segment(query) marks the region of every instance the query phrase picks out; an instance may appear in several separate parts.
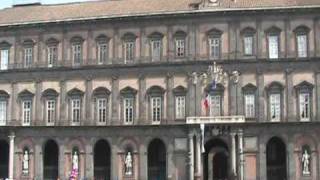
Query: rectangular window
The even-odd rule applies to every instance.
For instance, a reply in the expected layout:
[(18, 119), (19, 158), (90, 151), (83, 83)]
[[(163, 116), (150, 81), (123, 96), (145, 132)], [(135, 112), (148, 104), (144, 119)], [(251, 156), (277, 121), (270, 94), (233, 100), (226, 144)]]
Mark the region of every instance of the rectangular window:
[(98, 64), (103, 64), (107, 62), (108, 56), (108, 44), (106, 43), (99, 43), (98, 46)]
[(24, 51), (24, 66), (26, 67), (30, 67), (32, 66), (33, 58), (33, 48), (31, 47), (27, 47), (29, 48), (25, 48)]
[(281, 113), (281, 95), (279, 94), (271, 94), (270, 97), (270, 115), (271, 121), (280, 121)]
[(125, 63), (132, 62), (133, 62), (134, 58), (134, 55), (135, 45), (134, 41), (128, 41), (124, 43), (125, 53), (124, 51), (125, 55), (124, 53), (125, 59)]
[(54, 125), (55, 119), (55, 109), (56, 105), (55, 100), (47, 100), (47, 114), (46, 112), (47, 118), (46, 117), (47, 121), (47, 125)]
[(82, 45), (80, 44), (73, 44), (72, 47), (72, 53), (73, 65), (80, 65), (82, 61)]
[(105, 98), (100, 98), (98, 99), (97, 100), (97, 110), (98, 122), (101, 124), (105, 124), (107, 119), (107, 99)]
[(210, 98), (210, 106), (209, 104), (210, 112), (210, 116), (221, 116), (221, 96), (219, 95), (211, 95)]
[(151, 49), (152, 61), (160, 61), (161, 55), (161, 40), (157, 39), (158, 40), (152, 40), (151, 43)]
[(220, 57), (220, 37), (213, 37), (215, 38), (211, 38), (209, 39), (209, 43), (210, 49), (209, 47), (210, 54), (210, 58), (219, 59)]
[(277, 59), (279, 56), (279, 46), (278, 35), (269, 35), (268, 37), (268, 41), (269, 57), (271, 59)]
[(255, 96), (252, 94), (249, 94), (245, 95), (245, 117), (250, 118), (254, 118), (255, 116)]
[(55, 63), (56, 65), (57, 61), (58, 54), (57, 50), (57, 46), (49, 46), (48, 49), (48, 58), (47, 56), (48, 60), (47, 58), (48, 62), (48, 67), (53, 67)]
[(1, 51), (1, 57), (0, 70), (6, 70), (8, 69), (9, 57), (9, 51), (8, 49), (4, 49), (2, 50)]
[(244, 55), (253, 55), (253, 36), (245, 36), (244, 39)]
[(308, 93), (300, 93), (299, 96), (299, 100), (300, 106), (299, 104), (300, 116), (300, 120), (303, 121), (310, 121), (310, 94)]
[(298, 57), (302, 58), (307, 57), (307, 35), (305, 34), (299, 34), (301, 35), (297, 35), (297, 49)]
[(72, 99), (71, 103), (72, 109), (72, 125), (79, 125), (80, 123), (81, 112), (80, 109), (81, 111), (81, 106), (80, 99)]
[(6, 125), (7, 115), (7, 101), (3, 100), (1, 100), (0, 103), (0, 126)]
[(124, 98), (124, 123), (127, 124), (131, 124), (133, 123), (134, 115), (134, 98)]
[(185, 117), (185, 96), (178, 96), (174, 99), (176, 99), (176, 119), (184, 119)]
[(22, 110), (23, 126), (29, 126), (31, 122), (32, 114), (32, 101), (28, 100), (24, 101), (22, 103)]
[(185, 40), (183, 39), (176, 39), (175, 42), (176, 48), (175, 53), (176, 51), (176, 57), (184, 57), (185, 55)]
[(161, 97), (152, 97), (151, 100), (151, 108), (152, 122), (156, 124), (160, 123), (161, 119)]

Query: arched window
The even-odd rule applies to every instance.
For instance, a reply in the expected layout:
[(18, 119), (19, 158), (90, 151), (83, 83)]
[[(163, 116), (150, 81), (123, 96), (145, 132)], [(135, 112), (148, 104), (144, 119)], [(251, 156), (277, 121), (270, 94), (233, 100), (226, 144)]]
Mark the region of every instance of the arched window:
[(255, 33), (255, 29), (254, 29), (250, 27), (248, 27), (244, 28), (241, 32), (241, 33), (243, 40), (242, 39), (243, 47), (243, 54), (246, 56), (250, 56), (254, 55), (254, 49), (255, 51), (254, 47)]
[(136, 40), (137, 36), (132, 33), (127, 33), (122, 37), (123, 39), (123, 52), (124, 62), (125, 64), (132, 63), (133, 63), (135, 59), (136, 44)]
[(295, 90), (296, 88), (298, 103), (297, 101), (298, 107), (298, 117), (300, 120), (301, 121), (310, 121), (312, 116), (312, 104), (313, 106), (312, 99), (312, 93), (314, 85), (306, 81), (304, 81), (295, 86)]
[(84, 39), (82, 37), (78, 36), (73, 36), (75, 37), (71, 38), (70, 43), (72, 48), (71, 50), (71, 54), (72, 62), (74, 66), (80, 66), (83, 61), (83, 45)]
[(181, 86), (177, 86), (177, 87), (173, 89), (173, 92), (175, 96), (175, 119), (184, 119), (186, 116), (186, 97), (187, 89), (185, 87)]
[(111, 92), (107, 89), (103, 87), (97, 87), (93, 92), (94, 110), (95, 108), (94, 115), (95, 119), (97, 120), (97, 124), (100, 125), (105, 125), (107, 121), (108, 117), (108, 110), (109, 110), (108, 106), (109, 102), (109, 96)]
[(304, 26), (298, 26), (294, 31), (296, 39), (296, 49), (297, 57), (300, 58), (306, 58), (308, 55), (308, 45), (309, 37), (308, 37), (310, 29), (308, 27)]
[(21, 113), (22, 125), (25, 126), (30, 126), (33, 116), (33, 100), (34, 94), (27, 90), (24, 90), (18, 94), (19, 99), (21, 103)]
[(184, 58), (186, 55), (186, 38), (187, 34), (185, 32), (181, 31), (177, 31), (174, 35), (175, 43), (175, 57), (178, 58)]
[(108, 41), (109, 43), (109, 38), (106, 36), (102, 34), (100, 35), (96, 38), (97, 48), (97, 60), (98, 64), (106, 64), (108, 60), (109, 56), (109, 46)]
[(267, 40), (268, 54), (268, 58), (271, 59), (277, 59), (279, 58), (280, 50), (280, 37), (281, 29), (278, 28), (273, 26), (273, 27), (270, 28), (266, 30)]
[(163, 96), (165, 92), (165, 91), (162, 87), (158, 86), (151, 86), (147, 91), (148, 96), (149, 100), (149, 116), (151, 120), (152, 118), (152, 124), (160, 124), (163, 117), (163, 101), (164, 97)]
[(46, 125), (50, 126), (54, 125), (57, 115), (56, 107), (57, 103), (58, 92), (53, 89), (47, 89), (42, 93), (42, 97), (44, 106), (44, 117), (46, 121)]
[(162, 53), (163, 49), (162, 46), (162, 40), (163, 36), (162, 34), (158, 32), (155, 32), (150, 35), (149, 34), (150, 44), (150, 48), (151, 60), (154, 61), (160, 61), (162, 57)]
[(25, 68), (29, 68), (33, 66), (32, 65), (34, 60), (34, 48), (35, 42), (33, 40), (29, 39), (27, 40), (25, 40), (22, 45), (23, 45), (23, 64)]
[(68, 92), (69, 102), (69, 116), (71, 120), (71, 125), (76, 125), (76, 126), (80, 125), (80, 122), (82, 118), (82, 104), (84, 92), (76, 88), (74, 88)]
[(211, 116), (221, 116), (223, 113), (223, 105), (224, 87), (222, 84), (209, 84), (205, 89), (205, 91), (207, 95), (206, 100), (208, 104), (209, 108), (208, 115)]
[(134, 123), (134, 121), (136, 114), (136, 98), (137, 90), (127, 86), (128, 87), (123, 88), (120, 92), (122, 100), (122, 110), (123, 114), (122, 118), (124, 122), (122, 123), (129, 125)]
[(281, 83), (277, 82), (272, 82), (267, 88), (268, 98), (269, 102), (268, 100), (269, 107), (268, 105), (269, 115), (270, 122), (271, 121), (277, 121), (275, 122), (281, 121), (283, 110), (282, 112), (283, 102), (283, 86)]
[(241, 88), (244, 96), (244, 114), (246, 118), (255, 118), (256, 116), (256, 91), (257, 87), (254, 85), (250, 83)]
[(221, 47), (222, 45), (221, 36), (223, 32), (219, 30), (215, 29), (213, 29), (207, 32), (208, 40), (209, 58), (212, 59), (220, 59), (221, 57)]

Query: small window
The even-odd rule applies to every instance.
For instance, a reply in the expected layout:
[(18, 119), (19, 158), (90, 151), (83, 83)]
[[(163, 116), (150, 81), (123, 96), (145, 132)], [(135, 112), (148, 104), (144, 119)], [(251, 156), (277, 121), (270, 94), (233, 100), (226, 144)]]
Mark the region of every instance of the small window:
[(219, 95), (210, 95), (210, 100), (209, 98), (210, 102), (209, 109), (210, 116), (221, 116), (221, 96)]
[(254, 118), (255, 116), (255, 95), (253, 94), (246, 94), (245, 97), (245, 117), (250, 118)]
[(215, 59), (219, 59), (220, 57), (220, 53), (221, 49), (220, 44), (221, 46), (221, 41), (220, 37), (210, 37), (209, 40), (209, 48), (210, 58)]
[(26, 100), (22, 101), (22, 114), (23, 122), (23, 126), (29, 126), (31, 124), (32, 114), (32, 101), (30, 100)]
[(72, 53), (73, 65), (80, 65), (82, 61), (82, 45), (77, 43), (75, 44), (73, 44), (72, 47)]
[(176, 107), (176, 119), (184, 119), (185, 117), (185, 96), (177, 96), (175, 97)]
[(129, 98), (124, 98), (123, 102), (124, 106), (124, 123), (127, 124), (133, 124), (134, 112), (134, 98), (130, 97), (131, 98), (127, 97)]
[(277, 35), (268, 35), (268, 41), (269, 57), (271, 59), (275, 59), (279, 58), (279, 36)]
[(297, 53), (299, 58), (303, 58), (307, 57), (307, 34), (297, 34), (296, 39), (297, 37)]
[(72, 115), (72, 125), (80, 125), (81, 109), (81, 103), (80, 99), (72, 99), (71, 101), (72, 113), (71, 111)]
[(28, 47), (24, 48), (24, 66), (27, 67), (27, 68), (32, 66), (33, 60), (33, 47)]
[(242, 38), (245, 38), (243, 39), (244, 45), (244, 55), (250, 56), (253, 55), (253, 35), (246, 35)]
[(7, 101), (5, 100), (0, 100), (0, 126), (2, 126), (6, 125), (7, 117)]
[(51, 45), (53, 46), (48, 46), (47, 52), (48, 58), (47, 56), (48, 60), (47, 58), (48, 67), (52, 67), (57, 63), (58, 55), (57, 46), (55, 45)]
[(176, 37), (175, 43), (175, 47), (176, 47), (175, 51), (176, 57), (184, 57), (185, 55), (185, 39), (181, 37), (177, 38)]
[(97, 113), (98, 119), (98, 123), (101, 124), (105, 124), (107, 119), (107, 99), (105, 98), (98, 98), (97, 101), (97, 109), (98, 115)]
[(270, 94), (270, 115), (271, 121), (280, 121), (281, 117), (281, 94), (275, 93), (277, 94)]
[(134, 54), (135, 48), (135, 41), (131, 40), (133, 41), (125, 41), (124, 44), (124, 50), (125, 64), (130, 63), (132, 63), (134, 60), (134, 56), (135, 52)]
[(310, 121), (310, 94), (308, 93), (300, 93), (299, 96), (299, 104), (300, 116), (300, 120), (303, 121)]
[(55, 115), (56, 101), (54, 100), (47, 100), (46, 107), (47, 111), (46, 113), (47, 125), (54, 125), (55, 119), (56, 113)]
[(98, 64), (105, 64), (107, 62), (108, 56), (108, 44), (105, 42), (102, 42), (98, 43)]
[(0, 51), (1, 55), (0, 70), (6, 70), (8, 69), (9, 57), (9, 49), (3, 49)]
[(152, 118), (152, 122), (156, 124), (160, 123), (161, 119), (161, 111), (162, 113), (161, 108), (162, 104), (161, 104), (162, 102), (161, 97), (151, 97), (151, 110)]
[(151, 42), (151, 51), (152, 61), (160, 61), (161, 57), (161, 54), (162, 44), (160, 39), (152, 39)]

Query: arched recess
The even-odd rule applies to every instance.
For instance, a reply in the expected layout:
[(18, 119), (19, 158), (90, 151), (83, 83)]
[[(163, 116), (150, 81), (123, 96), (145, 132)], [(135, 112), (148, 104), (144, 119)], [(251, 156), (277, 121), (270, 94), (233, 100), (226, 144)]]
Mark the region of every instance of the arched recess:
[(166, 151), (167, 153), (165, 145), (163, 141), (159, 139), (155, 139), (151, 141), (148, 147), (148, 179), (153, 180), (165, 180), (167, 176), (166, 175), (167, 172), (166, 167), (166, 157), (167, 159)]
[(9, 168), (8, 170), (9, 164), (9, 144), (4, 140), (0, 140), (0, 178), (4, 179), (8, 178), (8, 172)]
[(76, 138), (72, 139), (69, 139), (71, 140), (67, 142), (66, 146), (69, 153), (65, 155), (65, 156), (67, 160), (65, 164), (65, 168), (67, 171), (65, 172), (69, 173), (72, 171), (73, 167), (73, 160), (75, 152), (78, 159), (77, 158), (78, 165), (78, 169), (79, 177), (84, 177), (85, 167), (85, 145), (84, 139), (80, 138)]
[(109, 143), (106, 141), (101, 139), (97, 141), (94, 147), (94, 179), (111, 179), (111, 149)]
[(54, 180), (58, 178), (59, 172), (59, 148), (57, 144), (54, 140), (49, 140), (45, 143), (43, 151), (43, 170), (44, 180)]
[(230, 177), (228, 177), (230, 169), (230, 165), (229, 150), (228, 146), (223, 140), (219, 139), (210, 139), (205, 145), (205, 152), (204, 156), (203, 165), (204, 180), (214, 180), (227, 179)]
[[(21, 174), (21, 179), (24, 178), (30, 178), (30, 179), (34, 178), (34, 142), (32, 138), (25, 138), (27, 139), (23, 139), (20, 143), (18, 141), (18, 147), (17, 151), (19, 152), (19, 157), (20, 155), (19, 161), (19, 163), (21, 159), (21, 163), (17, 164), (16, 167), (16, 171), (20, 176)], [(28, 165), (26, 167), (25, 163)], [(23, 162), (26, 161), (28, 161), (27, 162)], [(27, 155), (26, 153), (27, 150)], [(19, 177), (18, 175), (17, 177)], [(26, 168), (27, 167), (29, 168)]]
[(266, 148), (266, 154), (267, 180), (282, 180), (287, 179), (287, 161), (286, 146), (282, 139), (278, 137), (272, 137), (268, 142)]

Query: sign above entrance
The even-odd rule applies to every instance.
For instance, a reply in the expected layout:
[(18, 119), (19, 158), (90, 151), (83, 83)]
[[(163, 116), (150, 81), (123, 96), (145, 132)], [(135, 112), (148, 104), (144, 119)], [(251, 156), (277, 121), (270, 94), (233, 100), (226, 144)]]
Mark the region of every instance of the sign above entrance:
[(199, 116), (197, 117), (187, 117), (186, 123), (189, 124), (218, 124), (239, 123), (245, 123), (245, 117), (243, 116)]

